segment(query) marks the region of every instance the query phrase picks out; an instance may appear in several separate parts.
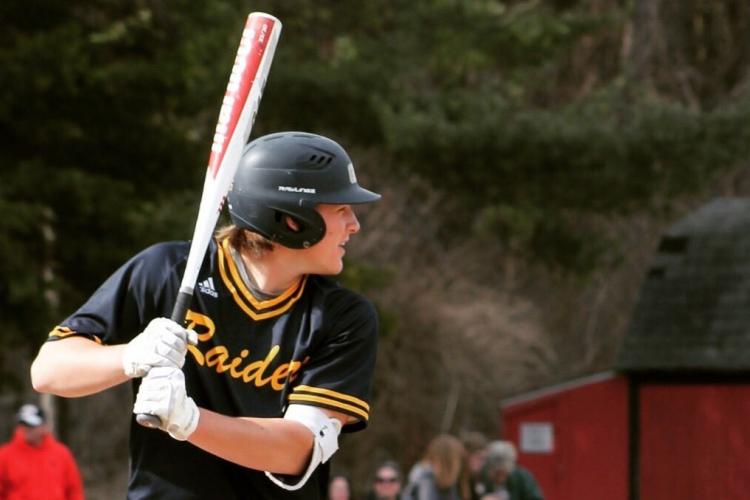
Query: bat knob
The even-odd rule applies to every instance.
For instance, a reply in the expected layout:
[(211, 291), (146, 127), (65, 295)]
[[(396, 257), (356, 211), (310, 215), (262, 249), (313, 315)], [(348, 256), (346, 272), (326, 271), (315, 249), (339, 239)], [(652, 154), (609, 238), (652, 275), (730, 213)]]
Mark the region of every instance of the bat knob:
[(146, 414), (137, 414), (136, 419), (137, 423), (145, 427), (150, 428), (159, 428), (161, 424), (160, 418), (154, 415)]

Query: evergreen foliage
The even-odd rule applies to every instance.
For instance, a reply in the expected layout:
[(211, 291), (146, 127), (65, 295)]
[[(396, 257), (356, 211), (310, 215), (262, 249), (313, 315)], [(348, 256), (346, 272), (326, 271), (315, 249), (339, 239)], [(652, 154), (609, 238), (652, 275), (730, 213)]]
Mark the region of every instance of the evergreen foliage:
[[(353, 153), (359, 169), (381, 187), (428, 186), (433, 199), (442, 199), (430, 214), (439, 242), (499, 245), (507, 255), (583, 281), (604, 265), (617, 265), (622, 249), (615, 231), (601, 231), (601, 224), (634, 213), (667, 213), (675, 201), (698, 193), (724, 173), (748, 161), (750, 102), (748, 73), (750, 8), (741, 0), (689, 0), (678, 4), (660, 0), (406, 0), (357, 2), (281, 0), (191, 2), (187, 0), (78, 0), (74, 2), (5, 0), (0, 7), (0, 133), (4, 140), (0, 155), (0, 316), (4, 319), (0, 347), (36, 350), (50, 328), (86, 298), (102, 280), (134, 252), (158, 240), (187, 238), (191, 234), (213, 129), (243, 23), (249, 10), (268, 11), (281, 19), (284, 26), (253, 136), (277, 130), (308, 130), (334, 136)], [(410, 369), (398, 350), (411, 345), (393, 333), (404, 325), (425, 335), (434, 330), (432, 310), (413, 317), (391, 302), (383, 311), (386, 359)], [(383, 290), (412, 270), (352, 264), (343, 278), (360, 289)], [(0, 380), (10, 384), (10, 378), (0, 358)]]
[[(711, 96), (712, 110), (697, 110), (676, 99), (650, 93), (629, 72), (629, 59), (616, 57), (610, 39), (623, 30), (629, 14), (623, 6), (593, 13), (584, 2), (413, 1), (349, 3), (296, 1), (259, 2), (255, 7), (275, 13), (285, 25), (256, 130), (307, 129), (339, 136), (346, 145), (378, 150), (378, 162), (369, 167), (379, 175), (420, 176), (455, 199), (452, 211), (444, 214), (444, 238), (498, 237), (510, 250), (575, 272), (588, 273), (612, 244), (586, 228), (587, 216), (621, 213), (645, 207), (663, 208), (673, 196), (691, 192), (747, 156), (749, 106)], [(38, 342), (53, 317), (68, 312), (133, 251), (158, 239), (184, 237), (190, 230), (213, 125), (245, 11), (241, 2), (109, 2), (89, 0), (79, 3), (5, 1), (3, 8), (0, 126), (6, 145), (1, 154), (3, 207), (0, 306), (10, 335)], [(597, 87), (578, 97), (566, 90), (580, 80), (570, 57), (583, 43), (598, 44)], [(60, 297), (52, 315), (44, 290)], [(56, 239), (44, 243), (43, 227)]]

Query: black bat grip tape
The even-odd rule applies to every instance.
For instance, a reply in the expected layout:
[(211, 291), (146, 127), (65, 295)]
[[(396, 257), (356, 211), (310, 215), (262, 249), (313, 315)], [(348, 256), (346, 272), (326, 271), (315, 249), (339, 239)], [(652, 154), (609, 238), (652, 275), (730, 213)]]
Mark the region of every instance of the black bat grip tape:
[[(192, 298), (192, 293), (180, 291), (172, 312), (171, 319), (180, 325), (184, 325), (186, 314)], [(147, 414), (137, 414), (136, 419), (137, 423), (145, 427), (152, 428), (159, 428), (161, 425), (161, 421), (158, 416)]]
[(184, 326), (187, 312), (189, 306), (192, 300), (192, 292), (180, 291), (178, 294), (173, 310), (171, 317), (172, 321)]

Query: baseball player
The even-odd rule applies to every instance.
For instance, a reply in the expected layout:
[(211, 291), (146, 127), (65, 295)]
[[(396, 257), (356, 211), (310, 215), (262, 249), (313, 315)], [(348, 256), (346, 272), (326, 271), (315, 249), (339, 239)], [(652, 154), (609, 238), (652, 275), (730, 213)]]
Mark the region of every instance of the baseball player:
[(377, 317), (373, 305), (360, 295), (341, 287), (328, 277), (342, 272), (346, 243), (361, 228), (352, 206), (378, 200), (381, 196), (359, 186), (349, 155), (334, 141), (312, 133), (286, 132), (260, 137), (247, 145), (227, 200), (232, 224), (219, 230), (204, 259), (185, 327), (168, 319), (176, 298), (189, 249), (188, 242), (159, 243), (140, 252), (109, 277), (83, 306), (53, 329), (32, 365), (32, 381), (37, 390), (70, 397), (92, 394), (132, 379), (135, 398), (134, 411), (159, 417), (161, 431), (130, 423), (131, 469), (127, 498), (134, 499), (319, 499), (325, 498), (328, 479), (328, 460), (338, 448), (339, 433), (364, 429), (370, 413), (368, 401), (376, 351)]

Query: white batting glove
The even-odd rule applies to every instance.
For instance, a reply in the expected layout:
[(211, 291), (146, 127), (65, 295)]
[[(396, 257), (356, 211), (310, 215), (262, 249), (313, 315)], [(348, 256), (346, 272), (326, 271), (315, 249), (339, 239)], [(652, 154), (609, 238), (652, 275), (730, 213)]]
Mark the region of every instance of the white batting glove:
[(144, 331), (130, 341), (125, 348), (122, 359), (123, 372), (131, 378), (144, 376), (152, 367), (168, 367), (181, 368), (184, 364), (188, 344), (197, 345), (197, 334), (192, 330), (188, 330), (168, 318), (156, 318), (149, 323)]
[(148, 376), (143, 378), (134, 404), (133, 413), (138, 415), (143, 413), (157, 416), (161, 422), (159, 428), (167, 432), (174, 438), (182, 441), (187, 440), (197, 427), (199, 419), (199, 410), (193, 399), (187, 396), (186, 392), (184, 375), (181, 370), (170, 367), (155, 367), (149, 371)]

